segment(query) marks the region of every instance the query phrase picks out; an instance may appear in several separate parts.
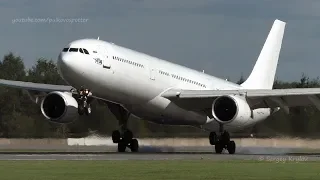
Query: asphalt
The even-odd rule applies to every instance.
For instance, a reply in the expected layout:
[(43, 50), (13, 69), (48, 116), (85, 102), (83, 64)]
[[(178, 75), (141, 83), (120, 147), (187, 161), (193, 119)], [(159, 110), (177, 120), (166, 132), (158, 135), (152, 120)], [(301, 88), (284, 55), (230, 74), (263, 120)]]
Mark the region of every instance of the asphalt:
[(133, 153), (129, 152), (123, 153), (117, 153), (117, 148), (108, 146), (76, 146), (60, 147), (54, 146), (50, 147), (46, 146), (27, 146), (23, 147), (21, 146), (17, 149), (12, 147), (8, 149), (4, 147), (0, 147), (0, 160), (204, 160), (247, 160), (270, 161), (280, 162), (293, 161), (320, 161), (320, 150), (310, 150), (293, 148), (273, 147), (238, 147), (235, 154), (231, 155), (226, 152), (222, 154), (215, 154), (213, 146), (195, 147), (153, 147), (143, 146), (139, 148), (140, 153)]
[(221, 154), (199, 153), (193, 153), (195, 154), (187, 153), (132, 153), (118, 153), (84, 154), (41, 154), (0, 154), (0, 160), (220, 160), (251, 160), (277, 162), (286, 162), (291, 161), (295, 162), (314, 161), (320, 161), (320, 154), (313, 155), (311, 154), (302, 154), (280, 155), (274, 155), (263, 154), (259, 155), (241, 154), (236, 154), (232, 155), (228, 154)]
[(0, 151), (0, 160), (215, 160), (219, 161), (230, 160), (250, 160), (280, 162), (285, 162), (292, 161), (296, 162), (307, 161), (320, 161), (320, 153), (311, 153), (312, 151), (308, 153), (296, 150), (297, 149), (279, 148), (260, 148), (254, 147), (238, 148), (235, 154), (231, 155), (226, 152), (219, 154), (214, 154), (212, 147), (207, 149), (199, 149), (196, 151), (186, 148), (175, 149), (174, 151), (163, 150), (148, 148), (141, 149), (142, 151), (138, 153), (124, 152), (126, 153), (118, 153), (114, 151), (105, 151), (103, 147), (100, 147), (100, 152), (98, 149), (88, 151), (88, 149), (84, 149), (75, 151), (70, 150), (66, 151), (29, 151), (31, 152), (23, 151)]

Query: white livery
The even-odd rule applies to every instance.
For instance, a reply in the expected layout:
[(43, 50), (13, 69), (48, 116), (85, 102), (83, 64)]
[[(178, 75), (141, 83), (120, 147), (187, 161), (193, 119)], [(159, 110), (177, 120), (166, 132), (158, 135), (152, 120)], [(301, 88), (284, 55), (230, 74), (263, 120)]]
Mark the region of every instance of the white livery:
[[(34, 101), (39, 104), (44, 117), (50, 121), (58, 123), (70, 123), (80, 115), (88, 115), (92, 114), (90, 104), (94, 98), (104, 102), (119, 121), (119, 129), (112, 133), (113, 142), (118, 144), (118, 152), (124, 152), (127, 147), (134, 152), (138, 151), (139, 146), (131, 131), (127, 127), (127, 120), (131, 114), (146, 120), (158, 123), (172, 125), (188, 125), (204, 129), (210, 132), (209, 143), (215, 146), (216, 153), (220, 153), (226, 148), (230, 154), (235, 153), (236, 147), (235, 142), (230, 140), (229, 131), (234, 131), (251, 126), (263, 120), (281, 108), (287, 111), (289, 107), (313, 105), (320, 109), (319, 97), (320, 89), (316, 88), (304, 89), (272, 89), (286, 23), (276, 19), (273, 25), (251, 74), (245, 82), (240, 85), (182, 66), (111, 43), (96, 39), (82, 39), (74, 41), (65, 46), (59, 55), (57, 63), (60, 75), (70, 86), (42, 84), (27, 82), (4, 80), (0, 80), (0, 85), (26, 89)], [(36, 92), (46, 92), (43, 96), (32, 94)]]

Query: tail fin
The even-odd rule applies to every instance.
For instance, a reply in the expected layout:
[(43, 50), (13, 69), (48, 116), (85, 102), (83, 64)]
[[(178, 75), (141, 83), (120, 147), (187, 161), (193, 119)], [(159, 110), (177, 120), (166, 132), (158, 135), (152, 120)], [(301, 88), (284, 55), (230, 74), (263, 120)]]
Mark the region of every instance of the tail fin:
[(250, 75), (246, 81), (241, 84), (242, 87), (248, 89), (272, 89), (274, 81), (277, 66), (283, 38), (286, 23), (277, 19), (276, 18), (263, 47), (258, 58), (254, 67)]

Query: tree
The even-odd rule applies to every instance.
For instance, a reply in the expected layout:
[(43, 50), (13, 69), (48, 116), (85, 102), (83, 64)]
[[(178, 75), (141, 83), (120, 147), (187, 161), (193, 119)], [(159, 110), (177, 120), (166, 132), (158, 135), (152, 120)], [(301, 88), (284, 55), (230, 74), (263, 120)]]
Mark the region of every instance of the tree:
[[(22, 96), (22, 89), (16, 89), (5, 87), (0, 87), (0, 102), (1, 106), (0, 113), (0, 132), (2, 132), (2, 136), (7, 137), (9, 136), (10, 132), (14, 132), (18, 128), (18, 124), (14, 123), (20, 119), (21, 114), (22, 110), (21, 101), (20, 97)], [(22, 60), (20, 56), (16, 56), (12, 53), (8, 53), (10, 54), (5, 55), (2, 62), (0, 64), (0, 78), (4, 79), (19, 80), (25, 80), (25, 68)]]

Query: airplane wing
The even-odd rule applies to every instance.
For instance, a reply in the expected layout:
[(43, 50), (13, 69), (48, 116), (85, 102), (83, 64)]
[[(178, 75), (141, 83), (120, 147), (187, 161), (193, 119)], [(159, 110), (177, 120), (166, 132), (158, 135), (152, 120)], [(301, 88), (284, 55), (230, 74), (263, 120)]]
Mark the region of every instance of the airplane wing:
[(287, 112), (289, 107), (306, 106), (314, 106), (320, 111), (320, 88), (294, 88), (292, 89), (250, 89), (228, 90), (192, 90), (172, 89), (167, 91), (162, 94), (162, 96), (170, 100), (179, 106), (186, 109), (194, 111), (202, 111), (211, 109), (213, 101), (217, 98), (221, 96), (232, 95), (244, 96), (252, 109), (263, 108), (275, 108), (279, 107), (284, 108)]
[(60, 85), (46, 84), (29, 82), (19, 81), (8, 80), (0, 79), (0, 85), (9, 87), (25, 89), (25, 90), (36, 91), (44, 92), (59, 91), (67, 91), (72, 92), (70, 91), (74, 88), (72, 86)]
[[(15, 88), (19, 88), (27, 91), (29, 94), (30, 95), (34, 93), (39, 95), (39, 93), (42, 95), (44, 95), (53, 91), (70, 92), (73, 94), (78, 94), (78, 93), (74, 87), (66, 85), (57, 85), (51, 84), (35, 83), (31, 82), (19, 81), (10, 80), (0, 79), (0, 86), (3, 86)], [(108, 101), (104, 99), (93, 95), (91, 97), (95, 98), (93, 99), (101, 100), (105, 102)], [(114, 102), (110, 102), (116, 104), (118, 104)], [(30, 98), (33, 99), (33, 97)]]

